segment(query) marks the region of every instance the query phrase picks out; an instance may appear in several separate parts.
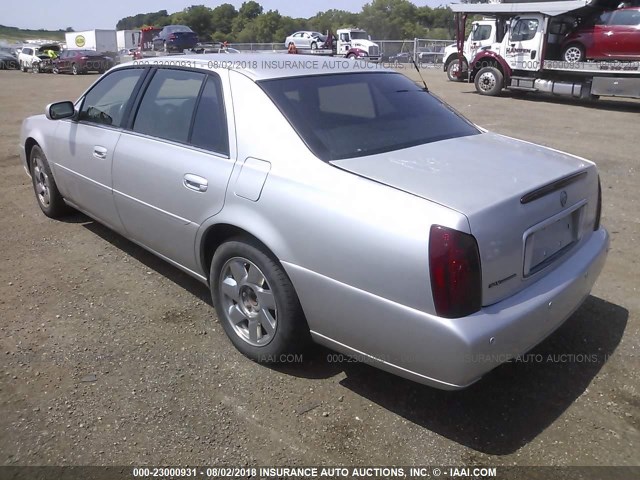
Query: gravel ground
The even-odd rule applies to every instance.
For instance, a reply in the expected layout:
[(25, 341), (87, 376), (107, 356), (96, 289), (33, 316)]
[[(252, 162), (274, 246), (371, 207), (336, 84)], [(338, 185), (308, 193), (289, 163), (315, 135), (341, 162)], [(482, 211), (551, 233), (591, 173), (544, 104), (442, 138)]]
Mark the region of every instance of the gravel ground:
[(639, 101), (602, 101), (594, 105), (535, 96), (488, 98), (475, 94), (472, 84), (447, 82), (441, 70), (427, 70), (424, 74), (432, 90), (478, 124), (492, 130), (595, 159), (601, 170), (604, 199), (603, 222), (613, 235), (609, 259), (591, 297), (558, 331), (534, 350), (544, 360), (501, 365), (475, 385), (461, 392), (443, 392), (412, 383), (358, 363), (331, 363), (326, 356), (332, 352), (317, 347), (308, 352), (303, 363), (271, 368), (254, 364), (235, 351), (216, 320), (207, 288), (80, 213), (63, 221), (51, 221), (41, 214), (17, 154), (18, 131), (23, 117), (42, 112), (45, 103), (77, 98), (98, 76), (35, 75), (0, 70), (0, 217), (3, 223), (0, 238), (0, 465), (228, 464), (233, 465), (387, 464), (588, 465), (640, 465), (639, 326), (640, 193), (638, 186)]

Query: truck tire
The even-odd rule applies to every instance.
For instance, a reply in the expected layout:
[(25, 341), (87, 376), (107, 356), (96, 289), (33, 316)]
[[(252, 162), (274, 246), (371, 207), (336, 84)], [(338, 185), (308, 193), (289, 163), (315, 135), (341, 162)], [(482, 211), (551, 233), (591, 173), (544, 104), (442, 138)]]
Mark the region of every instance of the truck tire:
[[(451, 81), (461, 82), (466, 75), (464, 73), (460, 76), (455, 75), (459, 69), (459, 60), (455, 59), (450, 62), (447, 67), (447, 76), (450, 82)], [(463, 60), (462, 63), (463, 72), (468, 72), (468, 65), (466, 60)]]
[(563, 60), (568, 63), (574, 63), (581, 62), (585, 60), (585, 49), (582, 45), (577, 43), (574, 43), (569, 45), (563, 50), (562, 57)]
[(494, 67), (484, 67), (479, 70), (475, 77), (475, 86), (478, 93), (482, 95), (495, 96), (499, 95), (503, 88), (504, 77), (501, 71)]

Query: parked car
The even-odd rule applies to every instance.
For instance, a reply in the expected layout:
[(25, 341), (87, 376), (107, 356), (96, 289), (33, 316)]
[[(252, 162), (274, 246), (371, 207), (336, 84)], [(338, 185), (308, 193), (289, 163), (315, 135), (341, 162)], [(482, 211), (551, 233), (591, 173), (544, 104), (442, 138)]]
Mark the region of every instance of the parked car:
[(444, 46), (433, 46), (431, 47), (425, 47), (419, 48), (418, 53), (418, 63), (423, 64), (434, 64), (443, 62)]
[(572, 63), (588, 60), (640, 60), (640, 6), (605, 11), (589, 20), (568, 35), (562, 42), (562, 60)]
[(164, 27), (153, 40), (153, 49), (157, 51), (162, 51), (167, 52), (172, 51), (181, 51), (194, 48), (198, 42), (198, 37), (189, 27), (182, 25), (170, 25)]
[(327, 37), (320, 32), (310, 31), (298, 31), (286, 38), (284, 44), (287, 49), (292, 42), (297, 48), (314, 50), (320, 48), (324, 48)]
[(54, 61), (53, 73), (72, 73), (73, 75), (84, 74), (92, 71), (100, 73), (103, 73), (114, 65), (114, 60), (109, 56), (90, 50), (65, 50), (59, 55), (58, 59)]
[(95, 82), (75, 104), (68, 101), (48, 105), (44, 114), (24, 119), (20, 136), (20, 157), (32, 180), (37, 203), (45, 215), (57, 219), (75, 207), (208, 285), (221, 326), (239, 351), (257, 362), (275, 362), (290, 359), (310, 339), (415, 381), (446, 389), (464, 388), (501, 363), (527, 351), (555, 330), (585, 300), (605, 262), (609, 239), (607, 231), (600, 225), (601, 197), (597, 167), (588, 160), (480, 129), (423, 88), (391, 69), (366, 69), (360, 61), (337, 65), (327, 62), (305, 69), (268, 67), (282, 57), (277, 54), (245, 54), (244, 59), (256, 69), (226, 69), (225, 54), (183, 56), (189, 69), (158, 58), (158, 65), (119, 65)]
[(411, 63), (413, 58), (413, 54), (408, 52), (402, 52), (392, 55), (389, 56), (389, 63), (395, 64), (406, 63)]
[(19, 64), (16, 57), (8, 53), (0, 52), (0, 69), (15, 69), (19, 68)]
[(52, 67), (52, 57), (46, 53), (50, 50), (56, 52), (56, 55), (60, 50), (60, 46), (57, 44), (45, 44), (43, 45), (24, 45), (18, 55), (18, 60), (20, 68), (23, 72), (33, 71), (35, 73), (47, 71), (51, 71)]

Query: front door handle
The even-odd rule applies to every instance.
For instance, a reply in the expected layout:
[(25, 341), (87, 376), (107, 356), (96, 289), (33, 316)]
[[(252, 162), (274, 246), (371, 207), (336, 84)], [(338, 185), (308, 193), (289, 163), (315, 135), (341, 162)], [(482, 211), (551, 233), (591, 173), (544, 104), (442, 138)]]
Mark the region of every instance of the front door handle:
[(192, 190), (200, 192), (205, 192), (208, 187), (208, 182), (205, 178), (192, 174), (185, 174), (183, 183), (185, 187)]
[(107, 149), (104, 147), (98, 146), (94, 146), (93, 155), (96, 158), (101, 159), (105, 159), (107, 155)]

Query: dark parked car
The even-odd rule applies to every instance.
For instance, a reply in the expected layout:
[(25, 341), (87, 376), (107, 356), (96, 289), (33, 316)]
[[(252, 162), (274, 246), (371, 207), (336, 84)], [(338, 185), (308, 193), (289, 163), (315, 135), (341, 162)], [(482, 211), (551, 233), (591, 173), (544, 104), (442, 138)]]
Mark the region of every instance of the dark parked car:
[(172, 50), (179, 51), (187, 49), (191, 49), (195, 47), (199, 41), (197, 36), (189, 27), (181, 25), (170, 25), (163, 28), (153, 40), (153, 49), (155, 50), (168, 52)]
[(66, 50), (61, 53), (58, 59), (54, 61), (53, 73), (71, 73), (75, 75), (95, 71), (99, 73), (103, 73), (114, 65), (114, 60), (110, 57), (94, 51), (88, 50)]
[(402, 63), (411, 63), (411, 60), (413, 55), (411, 53), (407, 52), (402, 52), (397, 54), (389, 56), (389, 63), (395, 64)]
[(19, 64), (17, 58), (9, 53), (4, 52), (0, 52), (0, 70), (7, 69), (15, 69), (19, 68)]
[(605, 11), (589, 20), (568, 35), (562, 43), (562, 59), (567, 62), (578, 62), (586, 60), (640, 60), (640, 7), (630, 7), (613, 10)]
[(422, 64), (429, 63), (443, 63), (444, 46), (433, 46), (431, 47), (425, 47), (419, 49), (418, 58), (418, 63)]

